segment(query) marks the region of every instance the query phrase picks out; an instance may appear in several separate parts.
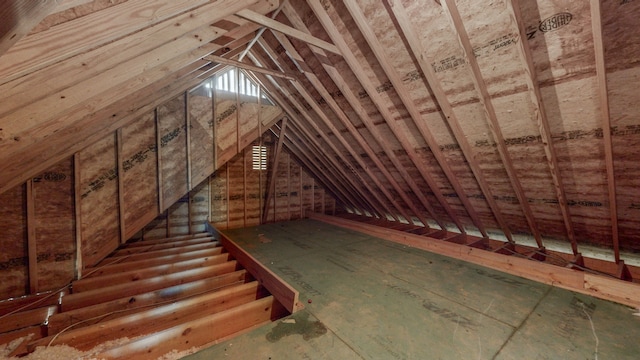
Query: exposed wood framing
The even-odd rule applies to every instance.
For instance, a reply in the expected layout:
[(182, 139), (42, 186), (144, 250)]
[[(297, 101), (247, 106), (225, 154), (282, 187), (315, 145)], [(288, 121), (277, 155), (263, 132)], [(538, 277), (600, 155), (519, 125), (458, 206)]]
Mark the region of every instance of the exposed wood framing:
[[(417, 33), (413, 26), (401, 3), (396, 0), (389, 0), (390, 7), (408, 42), (411, 51), (416, 59), (421, 70), (425, 77), (427, 84), (431, 89), (437, 102), (459, 145), (489, 206), (493, 214), (508, 240), (513, 243), (513, 237), (506, 221), (502, 215), (500, 210), (491, 192), (490, 188), (474, 155), (474, 151), (465, 136), (458, 120), (440, 82), (433, 71), (431, 64), (428, 64), (424, 55), (427, 52), (422, 43), (418, 40)], [(459, 196), (474, 223), (485, 237), (487, 237), (486, 231), (476, 212), (466, 196)]]
[(38, 269), (35, 222), (35, 198), (33, 180), (29, 179), (26, 183), (26, 203), (27, 241), (28, 265), (29, 293), (34, 294), (38, 292)]
[(484, 78), (483, 78), (465, 27), (454, 0), (444, 0), (442, 4), (454, 30), (455, 30), (466, 59), (470, 67), (473, 82), (476, 90), (480, 94), (479, 99), (483, 106), (488, 124), (494, 140), (497, 144), (497, 148), (510, 182), (519, 201), (531, 232), (539, 248), (544, 248), (541, 235), (538, 228), (537, 224), (521, 183), (518, 177), (504, 139), (491, 98), (488, 92)]
[(591, 20), (595, 51), (595, 61), (601, 114), (606, 166), (607, 172), (607, 183), (613, 247), (615, 259), (616, 263), (620, 263), (619, 238), (616, 194), (611, 126), (607, 78), (604, 54), (604, 47), (602, 35), (602, 22), (601, 5), (600, 0), (590, 0), (591, 14)]
[(158, 206), (159, 212), (164, 212), (166, 209), (164, 205), (163, 187), (162, 172), (161, 142), (160, 129), (159, 118), (157, 108), (154, 108), (153, 112), (154, 114), (155, 125), (156, 135), (156, 150), (157, 170), (156, 177), (157, 175), (158, 193)]
[[(382, 213), (373, 206), (363, 194), (362, 189), (357, 189), (351, 181), (346, 181), (346, 187), (353, 187), (353, 192), (347, 191), (346, 194), (357, 194), (356, 200), (352, 204), (366, 204), (358, 206), (363, 209), (369, 209), (372, 213), (381, 215)], [(267, 82), (262, 83), (269, 89), (270, 94), (291, 117), (298, 113), (291, 108), (290, 108), (283, 98), (278, 95), (278, 90), (274, 87), (279, 86), (274, 79), (273, 87), (270, 87)], [(331, 165), (326, 168), (332, 169), (341, 175), (342, 178), (346, 179), (350, 178), (345, 173), (343, 168), (339, 165), (333, 156), (323, 157), (323, 160), (328, 160)], [(310, 143), (314, 144), (319, 153), (326, 153), (319, 144), (316, 138), (309, 133), (306, 128), (301, 127), (301, 131)], [(315, 123), (306, 112), (300, 112), (310, 124), (315, 124)], [(329, 142), (328, 144), (336, 154), (340, 154), (333, 144)], [(287, 92), (283, 94), (290, 99), (291, 94)], [(321, 136), (325, 134), (320, 132)], [(256, 58), (255, 61), (259, 61)], [(251, 53), (248, 55), (252, 56)]]
[(191, 117), (189, 109), (190, 104), (188, 91), (184, 91), (184, 105), (185, 103), (184, 112), (185, 123), (186, 161), (186, 166), (187, 190), (190, 191), (193, 189), (194, 184), (192, 184), (192, 180), (193, 176), (192, 172), (191, 145)]
[(517, 41), (517, 47), (520, 56), (525, 66), (526, 80), (531, 100), (535, 110), (534, 112), (544, 148), (550, 172), (552, 178), (559, 204), (568, 238), (574, 255), (579, 254), (577, 242), (563, 182), (559, 169), (559, 164), (554, 146), (550, 127), (543, 101), (530, 47), (526, 39), (528, 38), (521, 12), (519, 0), (506, 1), (507, 6), (511, 9), (513, 16), (513, 21), (519, 30), (519, 41)]
[[(252, 40), (247, 44), (246, 48), (242, 51), (238, 57), (240, 63), (243, 60), (246, 55), (251, 49), (254, 46), (258, 39), (260, 39), (264, 32), (267, 28), (265, 27), (261, 27)], [(270, 18), (273, 19), (279, 14), (282, 9), (283, 5), (289, 0), (281, 0), (281, 2), (278, 8), (271, 14)]]
[(81, 165), (79, 154), (75, 153), (73, 157), (74, 185), (74, 198), (75, 232), (75, 243), (76, 249), (75, 254), (76, 258), (75, 275), (76, 280), (82, 277), (83, 262), (82, 251), (82, 237), (81, 232), (82, 228), (81, 205), (81, 196), (82, 190), (80, 185)]
[[(284, 117), (282, 120), (282, 124), (281, 126), (280, 133), (273, 157), (273, 165), (269, 176), (267, 182), (269, 185), (267, 189), (263, 219), (263, 222), (267, 222), (269, 210), (269, 205), (271, 200), (274, 196), (276, 186), (277, 168), (278, 162), (279, 164), (283, 144), (287, 128), (288, 117)], [(275, 217), (275, 210), (274, 215)]]
[(54, 12), (58, 13), (69, 9), (75, 7), (86, 4), (93, 1), (94, 0), (59, 0), (55, 1), (57, 5)]
[(3, 3), (2, 8), (0, 8), (0, 57), (4, 54), (17, 42), (29, 33), (37, 24), (56, 9), (56, 1), (50, 0), (45, 1), (39, 0), (10, 0)]
[[(370, 146), (353, 125), (351, 121), (329, 93), (317, 76), (311, 72), (305, 70), (304, 74), (313, 87), (330, 107), (332, 111), (371, 159), (419, 220), (426, 226), (427, 221), (415, 205), (409, 198), (386, 168)], [(393, 152), (388, 146), (387, 141), (382, 141), (382, 137), (375, 131), (368, 127), (385, 152), (410, 186), (412, 190), (420, 199), (421, 203), (434, 219), (437, 219), (434, 209), (426, 199), (411, 176), (407, 173), (405, 168), (401, 165)], [(295, 63), (305, 65), (301, 56), (286, 37), (279, 33), (272, 32), (280, 44)], [(362, 122), (372, 123), (370, 119), (362, 109), (358, 109), (358, 114), (367, 118)], [(345, 89), (343, 93), (350, 91)]]
[(279, 77), (294, 81), (296, 79), (294, 74), (276, 71), (252, 65), (237, 61), (228, 59), (220, 56), (214, 55), (209, 55), (202, 58), (205, 60), (227, 65), (233, 66), (247, 70), (268, 75)]
[(278, 31), (317, 47), (339, 55), (341, 54), (336, 46), (325, 41), (314, 37), (310, 35), (271, 19), (263, 15), (258, 14), (253, 11), (245, 9), (238, 12), (235, 14), (246, 19), (267, 27), (273, 30)]
[[(361, 158), (359, 154), (346, 139), (342, 136), (340, 131), (336, 128), (332, 122), (305, 88), (299, 82), (294, 82), (293, 85), (297, 93), (301, 95), (327, 127), (329, 128), (336, 138), (354, 159), (363, 170), (362, 170), (373, 182), (385, 196), (387, 201), (391, 203), (395, 208), (397, 213), (402, 215), (408, 222), (412, 223), (412, 217), (405, 211), (403, 206), (396, 201), (395, 196), (390, 193), (374, 174), (369, 170), (367, 166)], [(263, 41), (259, 41), (259, 43), (265, 51), (271, 58), (274, 63), (278, 64), (277, 58), (277, 54), (267, 45)], [(412, 202), (405, 196), (407, 205), (411, 206)], [(419, 211), (414, 214), (419, 217)], [(319, 128), (315, 131), (322, 132)], [(400, 190), (399, 194), (404, 194)], [(375, 195), (374, 191), (369, 190)], [(374, 154), (373, 158), (377, 158)]]
[[(383, 105), (384, 102), (369, 79), (359, 70), (359, 63), (350, 49), (337, 30), (326, 12), (322, 7), (315, 3), (309, 3), (310, 6), (329, 35), (343, 53), (343, 57), (351, 69), (358, 79), (360, 83), (372, 100), (405, 151), (431, 189), (437, 198), (442, 196), (439, 192), (433, 176), (421, 165), (422, 161), (418, 157), (416, 151), (410, 145), (407, 135), (396, 123), (393, 116), (387, 107)], [(465, 231), (463, 226), (459, 222), (455, 215), (452, 219), (456, 224), (461, 232)], [(448, 206), (445, 199), (441, 199), (443, 206)], [(292, 11), (288, 11), (287, 15), (292, 15)], [(393, 156), (388, 154), (389, 157)]]

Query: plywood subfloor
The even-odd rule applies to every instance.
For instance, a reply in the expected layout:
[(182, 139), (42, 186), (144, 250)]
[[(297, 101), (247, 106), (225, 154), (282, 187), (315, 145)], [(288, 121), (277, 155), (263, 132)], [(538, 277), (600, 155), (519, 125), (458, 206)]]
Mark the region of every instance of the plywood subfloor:
[(548, 286), (492, 270), (393, 243), (311, 220), (302, 220), (227, 231), (229, 235), (254, 256), (300, 291), (300, 299), (305, 302), (305, 309), (289, 317), (201, 351), (188, 359), (530, 359), (637, 359), (640, 355), (640, 318), (633, 315), (634, 309)]

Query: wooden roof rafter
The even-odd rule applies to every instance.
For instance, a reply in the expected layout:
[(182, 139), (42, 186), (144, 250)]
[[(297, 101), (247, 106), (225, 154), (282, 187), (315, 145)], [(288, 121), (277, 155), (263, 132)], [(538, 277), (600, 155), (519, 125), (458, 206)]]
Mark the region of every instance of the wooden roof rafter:
[(527, 198), (514, 166), (499, 125), (496, 113), (484, 79), (482, 75), (466, 30), (464, 24), (454, 0), (444, 0), (442, 3), (444, 11), (449, 20), (452, 27), (456, 33), (458, 39), (463, 50), (464, 56), (469, 65), (471, 75), (475, 88), (479, 95), (491, 133), (497, 145), (497, 149), (513, 189), (519, 202), (533, 236), (539, 248), (544, 248), (541, 235), (537, 225)]
[[(255, 44), (261, 37), (264, 32), (267, 28), (268, 27), (263, 26), (258, 31), (253, 38), (248, 44), (245, 49), (241, 52), (238, 58), (239, 61), (242, 61), (247, 54)], [(277, 9), (271, 14), (270, 18), (273, 19), (279, 14), (282, 9), (284, 5), (288, 0), (281, 0), (281, 2)]]
[(415, 149), (411, 146), (407, 135), (396, 123), (393, 116), (387, 107), (383, 105), (384, 103), (374, 86), (368, 77), (359, 70), (360, 65), (354, 55), (340, 35), (323, 7), (317, 3), (312, 1), (308, 1), (309, 6), (314, 12), (319, 21), (329, 36), (342, 52), (343, 58), (356, 76), (361, 84), (396, 137), (410, 159), (415, 165), (422, 177), (429, 186), (436, 197), (449, 215), (451, 219), (462, 233), (466, 232), (464, 227), (453, 213), (448, 204), (442, 195), (438, 190), (438, 186), (433, 177), (422, 164)]
[[(313, 98), (303, 86), (297, 82), (292, 84), (295, 88), (311, 106), (315, 112), (343, 146), (354, 159), (367, 175), (384, 195), (387, 199), (408, 222), (412, 224), (412, 217), (405, 211), (403, 206), (397, 202), (394, 196), (388, 191), (384, 185), (380, 183), (379, 179), (367, 169), (367, 166), (361, 158), (358, 152), (354, 150), (351, 144), (345, 139)], [(414, 209), (414, 215), (419, 218), (420, 215), (406, 195), (402, 190), (398, 189), (398, 193), (409, 207)], [(258, 42), (271, 58), (278, 55), (263, 41)], [(390, 176), (387, 181), (393, 180)], [(374, 153), (371, 158), (376, 158)], [(381, 171), (385, 167), (380, 167)]]
[[(450, 102), (440, 82), (432, 68), (425, 58), (426, 49), (420, 41), (402, 4), (397, 0), (388, 0), (391, 9), (399, 24), (413, 54), (425, 78), (427, 85), (431, 90), (460, 148), (489, 207), (498, 224), (509, 242), (514, 242), (512, 233), (492, 193), (491, 189), (477, 160), (474, 151), (465, 135), (463, 130)], [(468, 198), (464, 196), (460, 196), (461, 201), (468, 202)], [(476, 216), (475, 212), (471, 212), (470, 217)], [(469, 208), (473, 209), (472, 205), (469, 202)], [(482, 224), (479, 218), (478, 224)]]
[(538, 127), (542, 140), (550, 172), (555, 189), (563, 219), (567, 236), (571, 244), (572, 251), (574, 255), (578, 255), (579, 251), (564, 185), (559, 169), (559, 165), (557, 156), (553, 141), (550, 127), (537, 78), (536, 70), (534, 65), (530, 47), (525, 39), (527, 39), (526, 31), (520, 8), (519, 0), (506, 1), (507, 6), (511, 11), (514, 17), (513, 22), (518, 27), (519, 33), (519, 41), (517, 41), (517, 48), (520, 56), (525, 67), (525, 77), (529, 91), (530, 98), (535, 109), (535, 115)]
[(620, 258), (618, 221), (616, 193), (611, 125), (607, 79), (604, 46), (602, 35), (602, 16), (600, 0), (590, 0), (591, 16), (591, 20), (594, 44), (596, 73), (598, 86), (598, 95), (600, 102), (600, 109), (601, 113), (607, 178), (607, 183), (609, 207), (611, 222), (612, 239), (615, 263), (625, 265)]
[(0, 14), (0, 44), (0, 57), (4, 54), (16, 43), (25, 36), (47, 16), (55, 11), (57, 6), (56, 1), (49, 1), (33, 0), (23, 1), (13, 0), (3, 4)]
[[(278, 87), (294, 105), (303, 116), (307, 122), (316, 133), (320, 135), (323, 140), (332, 150), (343, 163), (353, 167), (348, 160), (343, 155), (343, 154), (321, 129), (317, 125), (315, 120), (311, 118), (303, 105), (280, 83)], [(369, 193), (381, 207), (397, 221), (400, 221), (396, 212), (393, 211), (385, 200), (381, 198), (377, 191), (370, 187), (368, 183), (363, 180), (358, 172), (354, 170), (351, 173), (359, 179), (353, 185), (357, 184), (363, 187), (359, 189), (361, 194)], [(314, 100), (307, 97), (306, 91), (300, 92), (303, 88), (296, 88), (305, 99), (320, 118), (324, 121), (322, 112), (318, 113), (317, 105)], [(256, 60), (260, 63), (264, 64), (264, 59), (260, 58), (258, 54), (249, 53), (252, 60)], [(394, 204), (403, 216), (406, 216), (402, 208)], [(337, 138), (340, 134), (334, 134)], [(342, 166), (336, 166), (342, 170)], [(352, 156), (357, 159), (352, 152)], [(383, 192), (382, 187), (378, 187)], [(279, 81), (274, 79), (276, 83)], [(297, 82), (292, 84), (297, 85)]]
[[(426, 226), (427, 221), (420, 213), (412, 202), (383, 164), (374, 151), (354, 126), (342, 109), (333, 98), (317, 76), (313, 72), (305, 71), (304, 74), (331, 109), (347, 130), (356, 140), (369, 157), (383, 174), (396, 191), (410, 207), (418, 219)], [(389, 148), (386, 142), (380, 143), (381, 138), (377, 132), (374, 136), (376, 140), (399, 171), (405, 170), (403, 174), (406, 181), (420, 199), (422, 204), (441, 227), (445, 227), (438, 219), (433, 208), (418, 189), (412, 177), (410, 177), (393, 152)], [(273, 34), (280, 44), (286, 51), (291, 60), (298, 64), (304, 64), (304, 61), (291, 42), (283, 35), (274, 31)], [(366, 116), (368, 121), (372, 121)], [(360, 111), (358, 115), (363, 114)]]
[[(391, 82), (395, 90), (411, 117), (413, 122), (420, 132), (420, 134), (429, 147), (449, 182), (458, 195), (460, 199), (466, 198), (465, 193), (440, 149), (436, 140), (423, 118), (418, 109), (415, 101), (411, 96), (403, 82), (400, 75), (391, 64), (391, 60), (382, 47), (372, 29), (368, 24), (362, 11), (357, 5), (351, 2), (344, 2), (345, 6), (358, 26), (366, 41), (382, 68), (387, 77)], [(464, 233), (464, 228), (448, 203), (440, 191), (435, 188), (434, 193), (449, 216)], [(475, 214), (475, 210), (468, 201), (462, 201), (463, 206), (476, 226), (485, 237), (487, 236), (484, 226)]]
[[(320, 159), (327, 160), (330, 165), (326, 167), (332, 170), (336, 179), (344, 178), (344, 181), (340, 182), (345, 189), (351, 186), (351, 190), (345, 190), (345, 195), (350, 198), (354, 204), (359, 204), (362, 209), (369, 209), (370, 212), (382, 216), (383, 212), (379, 211), (372, 203), (368, 202), (366, 197), (364, 197), (362, 191), (355, 187), (352, 181), (347, 181), (348, 177), (345, 173), (343, 168), (338, 164), (333, 156), (320, 156)], [(274, 99), (291, 117), (295, 119), (297, 112), (292, 108), (288, 104), (279, 94), (281, 91), (285, 97), (290, 98), (289, 92), (283, 92), (278, 83), (272, 78), (268, 78), (268, 81), (264, 81), (267, 76), (256, 73), (256, 77), (260, 79), (262, 84), (268, 89), (270, 94)], [(317, 149), (318, 153), (326, 154), (318, 143), (316, 138), (309, 133), (305, 128), (301, 128), (308, 142), (314, 145)], [(298, 112), (310, 122), (314, 123), (307, 113), (298, 109)], [(251, 52), (247, 56), (258, 65), (262, 64), (258, 59), (254, 58)], [(294, 128), (292, 123), (290, 127)], [(337, 154), (340, 152), (333, 151)]]

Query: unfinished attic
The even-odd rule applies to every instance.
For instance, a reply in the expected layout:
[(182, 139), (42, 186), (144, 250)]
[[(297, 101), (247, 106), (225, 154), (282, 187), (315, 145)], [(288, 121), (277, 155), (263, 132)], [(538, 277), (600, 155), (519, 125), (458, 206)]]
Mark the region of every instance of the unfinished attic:
[(261, 359), (547, 359), (636, 359), (640, 358), (640, 94), (635, 88), (640, 82), (640, 1), (632, 0), (320, 0), (9, 0), (0, 6), (0, 358)]

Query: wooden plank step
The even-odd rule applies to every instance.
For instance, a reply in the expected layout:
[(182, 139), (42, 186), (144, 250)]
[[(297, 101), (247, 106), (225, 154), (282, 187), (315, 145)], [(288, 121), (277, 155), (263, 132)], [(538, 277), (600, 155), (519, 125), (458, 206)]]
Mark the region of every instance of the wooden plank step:
[(199, 244), (212, 243), (216, 242), (211, 236), (206, 238), (201, 238), (186, 240), (182, 240), (171, 242), (162, 243), (143, 246), (129, 247), (120, 248), (112, 253), (109, 257), (114, 257), (134, 254), (138, 253), (182, 247)]
[(124, 297), (136, 295), (197, 280), (208, 278), (235, 271), (238, 265), (236, 261), (230, 261), (225, 263), (203, 268), (184, 271), (168, 275), (151, 278), (129, 283), (121, 284), (105, 288), (99, 289), (68, 295), (62, 298), (61, 307), (61, 311), (66, 311), (100, 303)]
[(0, 320), (0, 333), (3, 333), (21, 329), (27, 327), (43, 325), (49, 317), (57, 312), (58, 307), (55, 305), (50, 305), (50, 306), (38, 308), (30, 310), (21, 311), (5, 317)]
[(56, 337), (52, 345), (65, 344), (84, 351), (88, 350), (103, 342), (125, 337), (132, 338), (161, 331), (171, 327), (212, 315), (231, 308), (245, 304), (268, 295), (270, 295), (259, 286), (257, 280), (249, 283), (235, 285), (213, 293), (209, 293), (170, 303), (140, 312), (76, 329), (72, 329), (60, 334), (49, 334), (50, 336), (31, 342), (28, 347), (32, 351), (38, 346), (46, 346)]
[(271, 295), (240, 306), (206, 317), (179, 325), (155, 334), (143, 337), (121, 346), (115, 347), (95, 356), (97, 358), (113, 359), (120, 358), (134, 358), (138, 360), (151, 359), (156, 359), (173, 350), (181, 351), (207, 344), (254, 326), (274, 320), (285, 315), (286, 311)]
[(132, 248), (152, 246), (158, 246), (166, 244), (175, 243), (185, 243), (192, 244), (216, 240), (210, 235), (208, 236), (203, 236), (192, 238), (179, 239), (169, 238), (161, 239), (150, 241), (142, 241), (122, 244), (120, 248)]
[(207, 267), (223, 263), (229, 260), (229, 253), (214, 256), (194, 259), (170, 264), (166, 264), (138, 269), (114, 274), (110, 274), (78, 280), (72, 283), (72, 289), (73, 293), (77, 293), (90, 290), (107, 287), (124, 283), (138, 281), (149, 278), (167, 275), (178, 272), (188, 270)]
[(86, 273), (82, 278), (90, 278), (104, 275), (117, 273), (159, 265), (168, 264), (194, 259), (213, 256), (221, 255), (223, 250), (220, 246), (215, 248), (193, 251), (179, 254), (157, 257), (150, 259), (140, 260), (132, 262), (126, 262), (116, 263), (85, 269)]
[(182, 235), (169, 237), (165, 237), (153, 239), (134, 241), (128, 242), (122, 245), (127, 247), (132, 246), (143, 246), (156, 244), (160, 243), (194, 239), (205, 237), (211, 237), (211, 234), (207, 232), (202, 232), (204, 233), (200, 233), (188, 235)]
[(220, 245), (218, 242), (209, 242), (202, 244), (198, 244), (175, 248), (143, 252), (129, 255), (115, 256), (109, 257), (102, 261), (100, 265), (104, 264), (104, 265), (113, 263), (114, 261), (123, 262), (137, 261), (137, 260), (154, 258), (164, 256), (184, 253), (192, 251), (207, 249), (217, 247)]
[[(253, 278), (245, 269), (205, 279), (190, 282), (141, 294), (121, 298), (56, 314), (50, 317), (48, 327), (50, 333), (56, 333), (73, 324), (78, 323), (78, 327), (86, 326), (103, 321), (139, 312), (153, 306), (170, 301), (175, 301), (208, 292), (215, 292), (233, 285), (246, 282)], [(110, 315), (100, 317), (106, 314)]]

